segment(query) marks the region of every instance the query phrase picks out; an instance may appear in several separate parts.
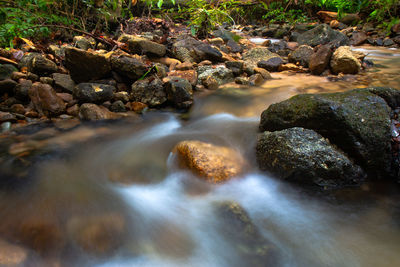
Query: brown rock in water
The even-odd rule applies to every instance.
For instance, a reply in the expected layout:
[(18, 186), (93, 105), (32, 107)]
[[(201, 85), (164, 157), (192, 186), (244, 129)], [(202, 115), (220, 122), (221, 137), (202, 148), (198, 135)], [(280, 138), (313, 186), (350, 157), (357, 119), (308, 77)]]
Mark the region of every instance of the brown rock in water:
[(278, 70), (281, 71), (293, 71), (299, 73), (303, 73), (307, 72), (307, 70), (300, 66), (298, 66), (292, 63), (286, 63), (288, 64), (284, 64), (280, 65)]
[(106, 76), (110, 73), (111, 69), (111, 65), (109, 59), (104, 55), (99, 54), (92, 52), (82, 50), (75, 48), (69, 47), (65, 49), (65, 64), (66, 68), (70, 71), (71, 78), (77, 83), (93, 80), (97, 80), (102, 78)]
[(26, 260), (28, 259), (28, 251), (20, 246), (14, 245), (5, 241), (0, 239), (0, 266), (13, 267), (22, 266), (26, 266), (27, 264)]
[(100, 255), (109, 254), (113, 252), (121, 246), (123, 242), (125, 231), (125, 220), (122, 215), (115, 213), (91, 216), (85, 216), (72, 218), (67, 224), (67, 230), (77, 244), (84, 250), (89, 253)]
[(84, 103), (86, 104), (82, 104), (79, 110), (79, 117), (84, 120), (97, 120), (116, 119), (121, 117), (121, 116), (108, 110), (107, 108), (103, 106), (99, 106), (95, 104), (89, 103)]
[(65, 111), (65, 105), (62, 99), (58, 96), (53, 88), (50, 85), (37, 82), (32, 85), (28, 92), (30, 99), (38, 112), (47, 116), (59, 115)]
[(331, 49), (329, 45), (321, 45), (318, 49), (316, 53), (315, 53), (310, 57), (309, 66), (310, 71), (315, 75), (319, 75), (324, 72), (324, 70), (328, 67), (332, 53)]
[(236, 151), (231, 148), (222, 146), (218, 146), (194, 140), (184, 141), (177, 144), (173, 150), (177, 155), (180, 164), (188, 168), (198, 175), (202, 177), (206, 180), (213, 183), (219, 183), (224, 182), (235, 176), (239, 175), (243, 170), (245, 162), (241, 155)]

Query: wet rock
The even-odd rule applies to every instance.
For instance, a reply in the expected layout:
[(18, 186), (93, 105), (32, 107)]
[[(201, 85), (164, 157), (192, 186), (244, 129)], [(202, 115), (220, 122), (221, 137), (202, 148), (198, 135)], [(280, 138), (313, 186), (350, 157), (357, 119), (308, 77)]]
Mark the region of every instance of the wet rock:
[(216, 202), (214, 210), (220, 224), (220, 233), (228, 240), (229, 244), (233, 244), (234, 253), (244, 260), (243, 262), (235, 262), (241, 266), (280, 266), (278, 258), (279, 258), (279, 253), (277, 247), (272, 243), (264, 238), (252, 221), (244, 208), (237, 203), (232, 201)]
[(200, 62), (204, 60), (210, 60), (214, 62), (222, 61), (222, 54), (216, 49), (209, 45), (195, 39), (191, 37), (188, 37), (184, 39), (177, 42), (173, 44), (172, 48), (172, 52), (175, 57), (179, 60), (183, 62), (187, 61), (190, 62)]
[(96, 43), (95, 39), (91, 37), (79, 36), (74, 36), (73, 41), (73, 42), (75, 46), (76, 47), (83, 50), (88, 50), (89, 48), (94, 49), (96, 44)]
[(319, 94), (301, 94), (279, 103), (272, 105), (261, 114), (260, 131), (277, 131), (293, 127), (301, 127), (313, 130), (325, 137), (333, 144), (349, 155), (359, 165), (374, 176), (388, 176), (390, 173), (390, 163), (391, 159), (390, 144), (390, 108), (387, 104), (384, 99), (372, 93), (372, 89), (358, 89), (341, 93)]
[(283, 62), (282, 58), (278, 57), (273, 57), (271, 58), (266, 60), (262, 60), (257, 63), (257, 65), (258, 67), (266, 69), (268, 71), (272, 71), (270, 72), (277, 71), (278, 71), (279, 67), (279, 66), (283, 64)]
[(230, 40), (234, 41), (235, 39), (240, 38), (239, 36), (232, 32), (224, 29), (218, 29), (211, 34), (216, 37), (222, 38), (224, 42), (228, 42)]
[(262, 75), (258, 73), (256, 73), (249, 77), (249, 85), (254, 86), (259, 86), (265, 81)]
[(113, 94), (116, 90), (117, 89), (113, 86), (104, 84), (94, 83), (80, 83), (74, 88), (73, 93), (74, 98), (78, 100), (81, 103), (95, 103), (99, 104), (112, 99), (113, 95)]
[(234, 82), (237, 84), (244, 85), (249, 85), (249, 78), (245, 77), (236, 77)]
[(266, 131), (259, 136), (257, 143), (257, 160), (260, 167), (263, 170), (269, 171), (281, 178), (286, 180), (303, 184), (312, 184), (324, 187), (337, 187), (349, 185), (358, 185), (363, 179), (365, 175), (359, 166), (353, 164), (343, 152), (337, 150), (323, 137), (312, 130), (295, 127), (280, 131), (270, 132)]
[(337, 49), (333, 54), (330, 63), (331, 68), (334, 73), (339, 74), (337, 73), (350, 74), (356, 74), (360, 71), (361, 67), (360, 61), (355, 57), (350, 49), (350, 47), (346, 46), (342, 46)]
[(117, 119), (121, 117), (118, 114), (111, 112), (105, 107), (90, 103), (85, 103), (80, 106), (79, 113), (79, 118), (83, 120), (98, 120)]
[(123, 91), (122, 92), (118, 92), (114, 93), (113, 98), (113, 100), (118, 101), (123, 101), (121, 102), (125, 103), (129, 102), (129, 94), (127, 92)]
[(218, 37), (216, 38), (208, 39), (208, 43), (212, 45), (220, 46), (224, 44), (224, 40), (222, 38)]
[(234, 76), (238, 76), (239, 75), (243, 72), (244, 62), (240, 60), (241, 61), (226, 61), (225, 64), (226, 67), (231, 70)]
[(306, 45), (302, 45), (299, 47), (294, 51), (289, 54), (288, 58), (289, 62), (294, 63), (300, 63), (301, 66), (307, 67), (309, 66), (309, 62), (311, 57), (314, 53), (314, 51), (312, 47)]
[(125, 56), (121, 56), (123, 57), (113, 57), (111, 58), (112, 70), (119, 74), (120, 75), (127, 78), (132, 81), (135, 81), (142, 77), (148, 70), (148, 68), (144, 63), (139, 60), (138, 59)]
[(111, 65), (109, 59), (104, 55), (75, 48), (69, 47), (65, 49), (65, 66), (69, 71), (72, 79), (77, 83), (100, 79), (110, 74), (111, 69)]
[(54, 81), (51, 77), (40, 77), (39, 81), (44, 84), (47, 84), (52, 86)]
[(265, 69), (263, 68), (257, 68), (259, 67), (255, 68), (254, 69), (255, 74), (260, 74), (264, 80), (268, 80), (272, 79), (272, 77), (270, 73)]
[(167, 95), (163, 87), (162, 81), (157, 78), (151, 77), (143, 80), (139, 80), (132, 84), (132, 89), (130, 97), (132, 101), (137, 102), (141, 102), (151, 107), (159, 106), (163, 104), (167, 101)]
[(210, 76), (206, 77), (206, 78), (202, 80), (202, 85), (206, 87), (207, 89), (212, 90), (217, 90), (219, 88), (219, 84), (217, 80), (213, 77), (211, 76)]
[(168, 99), (171, 102), (178, 108), (189, 108), (193, 103), (193, 92), (191, 83), (187, 80), (179, 77), (170, 77), (170, 78), (166, 85), (166, 91)]
[(227, 43), (227, 45), (232, 53), (241, 53), (243, 50), (243, 48), (236, 42), (232, 40), (229, 40)]
[(0, 266), (9, 267), (27, 266), (27, 263), (29, 252), (25, 249), (23, 247), (12, 244), (0, 239)]
[(304, 45), (303, 44), (311, 46), (316, 46), (322, 44), (327, 44), (329, 43), (337, 47), (345, 45), (349, 45), (350, 42), (347, 36), (340, 32), (334, 30), (325, 24), (322, 24), (298, 36), (297, 41), (300, 45)]
[(119, 39), (119, 42), (127, 43), (130, 51), (135, 54), (141, 55), (146, 54), (155, 56), (162, 57), (166, 54), (166, 48), (164, 45), (139, 37), (132, 35), (123, 34)]
[(5, 79), (5, 80), (0, 81), (0, 93), (1, 95), (5, 93), (11, 93), (13, 92), (15, 87), (16, 87), (18, 83), (13, 80), (9, 79)]
[(190, 169), (196, 174), (208, 181), (214, 183), (220, 183), (228, 180), (235, 176), (239, 175), (243, 170), (244, 166), (244, 160), (240, 154), (234, 150), (228, 147), (218, 146), (198, 141), (192, 140), (190, 141), (183, 141), (177, 144), (173, 150), (177, 157), (180, 164), (185, 167)]
[(48, 75), (58, 71), (58, 69), (56, 64), (52, 61), (46, 58), (42, 55), (36, 55), (29, 61), (28, 66), (28, 71), (34, 73), (38, 75)]
[(25, 109), (23, 105), (21, 104), (14, 104), (10, 107), (10, 111), (17, 114), (21, 114), (24, 115), (25, 113)]
[(318, 48), (317, 52), (312, 55), (311, 55), (309, 63), (309, 68), (311, 72), (315, 75), (319, 75), (323, 73), (324, 71), (328, 66), (332, 55), (332, 51), (330, 46), (328, 45), (322, 45)]
[(353, 33), (350, 40), (350, 44), (356, 46), (363, 44), (367, 39), (368, 38), (366, 34), (363, 32), (353, 32)]
[[(274, 61), (279, 61), (279, 59), (282, 60), (277, 54), (271, 52), (268, 48), (264, 47), (257, 47), (251, 49), (245, 53), (243, 55), (243, 59), (246, 65), (253, 68), (257, 67), (257, 63), (261, 61), (267, 61), (272, 59), (275, 58)], [(258, 67), (262, 68), (262, 65)], [(270, 72), (271, 70), (266, 69)]]
[(196, 86), (198, 79), (197, 71), (195, 70), (188, 70), (180, 71), (176, 70), (178, 71), (172, 71), (168, 73), (168, 76), (171, 77), (177, 77), (188, 80), (192, 86)]
[(132, 110), (137, 113), (143, 113), (144, 111), (148, 109), (148, 105), (145, 104), (140, 102), (132, 102), (131, 105)]
[(110, 105), (110, 110), (113, 112), (126, 112), (126, 109), (124, 103), (122, 101), (118, 100), (118, 101), (113, 102), (111, 106)]
[(14, 89), (15, 97), (20, 100), (23, 101), (25, 101), (29, 99), (29, 90), (31, 87), (33, 83), (30, 80), (20, 79), (18, 83)]
[(8, 112), (6, 112), (0, 111), (0, 123), (7, 122), (16, 122), (17, 119), (16, 116)]
[(383, 42), (383, 46), (391, 46), (395, 44), (393, 40), (389, 38), (386, 38)]
[(214, 68), (211, 66), (200, 66), (197, 71), (198, 73), (198, 80), (200, 84), (204, 80), (208, 78), (206, 77), (212, 76), (218, 83), (220, 85), (230, 82), (234, 80), (234, 77), (232, 71), (224, 66), (218, 66)]
[(49, 255), (59, 253), (63, 248), (66, 242), (60, 223), (53, 219), (51, 219), (46, 216), (31, 216), (29, 217), (25, 217), (18, 223), (14, 227), (12, 234), (14, 238), (17, 242), (26, 246), (42, 255)]
[(192, 63), (190, 62), (182, 62), (184, 63), (180, 63), (176, 65), (175, 69), (179, 71), (192, 70), (194, 69), (192, 68), (194, 68)]
[(92, 254), (104, 256), (105, 255), (109, 255), (116, 251), (124, 242), (124, 236), (126, 233), (125, 218), (119, 214), (110, 213), (112, 214), (97, 215), (76, 217), (69, 220), (67, 224), (67, 230), (75, 243), (85, 251)]
[(76, 104), (72, 106), (67, 108), (67, 111), (66, 109), (67, 114), (72, 116), (77, 117), (79, 114), (79, 108), (78, 104)]
[(71, 79), (70, 75), (66, 74), (57, 73), (53, 73), (52, 77), (54, 81), (54, 84), (55, 88), (60, 90), (63, 92), (72, 93), (75, 86), (75, 82)]
[(298, 66), (292, 63), (288, 63), (286, 64), (281, 64), (278, 69), (278, 71), (290, 71), (300, 73), (306, 73), (307, 71), (308, 70), (300, 66)]
[(55, 116), (61, 114), (65, 111), (65, 105), (62, 99), (58, 96), (53, 88), (50, 85), (37, 82), (32, 85), (32, 86), (28, 91), (29, 96), (36, 110), (41, 114), (48, 116)]
[(13, 72), (17, 72), (19, 70), (16, 67), (10, 64), (0, 64), (0, 80), (9, 79), (10, 79)]
[(19, 72), (17, 71), (12, 73), (10, 78), (16, 81), (18, 81), (20, 79), (27, 79), (28, 77), (27, 73)]

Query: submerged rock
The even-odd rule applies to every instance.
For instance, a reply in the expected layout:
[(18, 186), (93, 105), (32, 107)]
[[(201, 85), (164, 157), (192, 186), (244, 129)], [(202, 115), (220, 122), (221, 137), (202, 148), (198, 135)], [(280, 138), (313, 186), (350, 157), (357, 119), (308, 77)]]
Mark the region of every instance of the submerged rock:
[(279, 252), (277, 247), (271, 242), (265, 239), (251, 219), (245, 209), (236, 202), (232, 201), (216, 202), (214, 208), (217, 218), (220, 219), (220, 232), (233, 247), (235, 254), (239, 255), (243, 262), (235, 262), (240, 266), (279, 266)]
[(107, 214), (103, 215), (98, 215), (75, 217), (69, 220), (67, 224), (67, 230), (75, 243), (85, 251), (89, 253), (102, 256), (111, 254), (119, 248), (123, 243), (125, 232), (125, 219), (119, 214)]
[(240, 154), (234, 150), (228, 147), (218, 146), (198, 141), (193, 140), (189, 141), (182, 141), (176, 145), (173, 151), (177, 156), (180, 164), (188, 168), (201, 177), (210, 182), (215, 183), (220, 183), (228, 180), (233, 177), (238, 175), (243, 171), (245, 163), (244, 160)]
[(260, 131), (277, 131), (295, 127), (301, 127), (314, 130), (323, 136), (329, 139), (331, 143), (337, 146), (346, 153), (370, 174), (381, 177), (390, 175), (391, 163), (390, 126), (390, 109), (385, 100), (373, 93), (373, 89), (358, 89), (340, 93), (318, 94), (301, 94), (279, 103), (272, 105), (261, 114)]
[(99, 106), (95, 104), (89, 103), (84, 103), (86, 104), (82, 104), (79, 110), (79, 118), (83, 120), (98, 120), (117, 119), (121, 117), (121, 116), (108, 110), (107, 108), (103, 106)]
[(358, 185), (364, 179), (364, 174), (360, 167), (352, 163), (343, 152), (337, 150), (323, 137), (312, 130), (294, 127), (280, 131), (270, 132), (266, 131), (259, 136), (256, 149), (257, 153), (257, 160), (260, 167), (263, 170), (269, 171), (283, 179), (304, 184), (314, 184), (324, 187), (335, 187), (349, 185)]

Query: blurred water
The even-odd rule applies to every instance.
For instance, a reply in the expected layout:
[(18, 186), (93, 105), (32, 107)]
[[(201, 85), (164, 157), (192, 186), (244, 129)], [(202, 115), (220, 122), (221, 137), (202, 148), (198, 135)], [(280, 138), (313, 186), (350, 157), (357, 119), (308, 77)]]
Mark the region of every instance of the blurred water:
[[(146, 114), (141, 122), (108, 125), (109, 138), (83, 144), (59, 157), (46, 158), (37, 163), (29, 184), (14, 190), (0, 191), (0, 239), (20, 246), (27, 250), (29, 260), (23, 266), (252, 266), (248, 259), (237, 253), (236, 240), (222, 231), (221, 226), (224, 222), (215, 210), (216, 202), (235, 201), (245, 209), (263, 237), (277, 248), (280, 266), (400, 266), (399, 250), (400, 246), (400, 191), (392, 185), (376, 187), (372, 185), (330, 193), (325, 196), (316, 196), (309, 192), (279, 181), (257, 170), (254, 152), (260, 112), (270, 104), (280, 101), (300, 92), (326, 92), (346, 90), (360, 84), (342, 80), (334, 82), (325, 78), (298, 74), (291, 76), (284, 74), (272, 74), (276, 80), (266, 82), (262, 87), (248, 88), (228, 85), (215, 93), (198, 97), (188, 120), (183, 122), (176, 114), (157, 112)], [(249, 162), (245, 173), (222, 185), (209, 185), (190, 172), (179, 167), (171, 153), (174, 146), (181, 140), (197, 140), (230, 147), (240, 153)], [(395, 72), (400, 70), (398, 52), (391, 56), (392, 51), (363, 48), (372, 53), (368, 56), (382, 64), (373, 70), (382, 76), (393, 77), (392, 83), (396, 82)], [(111, 234), (88, 244), (76, 237), (79, 233), (89, 239), (99, 231)], [(114, 248), (98, 254), (97, 248), (101, 251), (103, 242)], [(85, 225), (95, 225), (86, 232)]]

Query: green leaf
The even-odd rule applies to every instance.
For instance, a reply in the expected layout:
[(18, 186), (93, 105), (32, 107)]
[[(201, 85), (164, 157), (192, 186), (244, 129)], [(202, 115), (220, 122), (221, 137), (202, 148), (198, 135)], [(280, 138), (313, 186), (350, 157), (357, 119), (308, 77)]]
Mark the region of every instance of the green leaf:
[(163, 4), (163, 0), (158, 0), (157, 5), (157, 6), (160, 10)]

